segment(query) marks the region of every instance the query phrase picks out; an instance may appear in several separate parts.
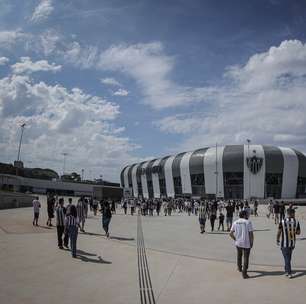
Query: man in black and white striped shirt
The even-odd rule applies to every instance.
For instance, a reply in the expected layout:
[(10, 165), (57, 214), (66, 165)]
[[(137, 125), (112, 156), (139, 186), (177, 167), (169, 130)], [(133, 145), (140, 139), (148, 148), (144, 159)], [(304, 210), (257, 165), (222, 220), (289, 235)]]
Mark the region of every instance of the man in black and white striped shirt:
[[(56, 223), (57, 231), (58, 243), (58, 247), (61, 249), (63, 249), (63, 237), (65, 225), (65, 215), (66, 211), (64, 206), (64, 199), (62, 198), (59, 199), (59, 204), (56, 209)], [(66, 243), (65, 241), (65, 245), (66, 245), (68, 241), (68, 239)]]
[(278, 231), (277, 236), (277, 245), (281, 245), (281, 250), (284, 258), (285, 266), (285, 272), (288, 277), (292, 279), (291, 261), (293, 249), (295, 248), (296, 236), (300, 234), (300, 226), (299, 222), (295, 218), (295, 209), (287, 209), (287, 217), (280, 222)]
[(198, 210), (198, 215), (200, 227), (200, 233), (204, 234), (205, 230), (206, 219), (208, 218), (208, 209), (207, 202), (203, 201), (205, 202), (201, 202), (199, 207)]

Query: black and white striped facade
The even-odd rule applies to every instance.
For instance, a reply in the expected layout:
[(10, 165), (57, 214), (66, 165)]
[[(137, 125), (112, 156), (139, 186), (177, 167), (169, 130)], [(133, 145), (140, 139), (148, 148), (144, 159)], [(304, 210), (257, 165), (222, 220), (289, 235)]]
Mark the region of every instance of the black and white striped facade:
[(264, 145), (229, 145), (217, 147), (204, 148), (193, 151), (180, 153), (176, 155), (165, 157), (127, 166), (121, 171), (121, 185), (132, 193), (134, 197), (154, 198), (187, 196), (196, 197), (211, 197), (215, 196), (227, 198), (247, 198), (251, 197), (262, 198), (272, 197), (277, 198), (297, 198), (306, 197), (306, 156), (299, 151), (289, 148)]

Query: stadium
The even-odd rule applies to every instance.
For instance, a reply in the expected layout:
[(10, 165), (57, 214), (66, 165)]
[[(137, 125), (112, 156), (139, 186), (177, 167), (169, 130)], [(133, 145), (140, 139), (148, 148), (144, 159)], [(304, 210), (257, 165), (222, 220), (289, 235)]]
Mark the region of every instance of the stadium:
[(221, 146), (209, 147), (152, 160), (126, 166), (121, 172), (121, 185), (124, 189), (125, 194), (133, 197), (154, 198), (174, 198), (178, 197), (211, 198), (218, 197), (228, 199), (268, 198), (283, 199), (306, 198), (306, 156), (295, 149), (265, 145), (227, 145)]

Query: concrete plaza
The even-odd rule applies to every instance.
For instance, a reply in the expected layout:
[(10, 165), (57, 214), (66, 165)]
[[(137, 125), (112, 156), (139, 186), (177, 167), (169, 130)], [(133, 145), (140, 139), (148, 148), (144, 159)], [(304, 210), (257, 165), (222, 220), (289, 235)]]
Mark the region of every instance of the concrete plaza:
[(0, 210), (0, 303), (20, 304), (53, 303), (141, 303), (139, 284), (139, 257), (139, 237), (141, 224), (146, 255), (155, 301), (151, 299), (153, 303), (306, 303), (306, 207), (299, 207), (297, 214), (301, 224), (302, 232), (298, 239), (293, 258), (294, 278), (290, 280), (283, 275), (283, 262), (280, 250), (275, 243), (276, 227), (271, 219), (265, 218), (265, 207), (260, 207), (260, 216), (252, 219), (255, 229), (255, 244), (250, 257), (250, 279), (243, 280), (235, 265), (235, 249), (231, 240), (226, 232), (217, 232), (200, 234), (197, 217), (184, 214), (175, 214), (170, 217), (143, 217), (137, 220), (137, 216), (123, 215), (121, 210), (111, 219), (111, 239), (105, 239), (101, 224), (101, 216), (93, 216), (91, 212), (85, 224), (86, 233), (80, 233), (78, 239), (78, 259), (72, 259), (69, 251), (57, 249), (56, 228), (46, 227), (46, 205), (45, 198), (41, 198), (43, 205), (40, 220), (41, 227), (32, 227), (32, 208)]

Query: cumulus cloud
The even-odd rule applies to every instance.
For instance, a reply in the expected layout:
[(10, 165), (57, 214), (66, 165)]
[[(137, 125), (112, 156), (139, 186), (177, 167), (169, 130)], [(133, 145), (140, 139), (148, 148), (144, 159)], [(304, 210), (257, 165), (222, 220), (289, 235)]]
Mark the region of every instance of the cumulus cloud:
[(208, 97), (206, 89), (196, 88), (181, 86), (172, 81), (171, 74), (173, 72), (175, 63), (174, 58), (167, 56), (164, 52), (163, 45), (159, 42), (145, 44), (125, 45), (113, 46), (101, 53), (99, 60), (98, 67), (103, 70), (107, 70), (121, 72), (133, 78), (136, 82), (142, 91), (145, 103), (156, 109), (160, 109), (188, 104), (192, 102), (204, 100)]
[(220, 143), (233, 143), (240, 144), (245, 142), (246, 138), (250, 138), (256, 143), (287, 145), (292, 145), (306, 151), (305, 137), (306, 119), (306, 44), (296, 40), (283, 41), (278, 47), (272, 47), (265, 52), (253, 55), (244, 65), (229, 67), (225, 73), (226, 85), (209, 89), (210, 93), (209, 99), (209, 113), (204, 105), (197, 113), (169, 116), (154, 123), (164, 132), (182, 134), (184, 139), (181, 145), (176, 149), (186, 149), (214, 144), (216, 141)]
[(17, 30), (1, 31), (0, 32), (0, 48), (5, 49), (9, 49), (16, 45), (18, 42), (23, 41), (28, 38), (29, 35), (23, 32), (22, 30), (18, 29)]
[(91, 168), (92, 172), (97, 176), (102, 173), (107, 178), (118, 179), (120, 169), (123, 163), (136, 160), (129, 153), (138, 147), (132, 144), (129, 138), (121, 135), (125, 128), (116, 125), (116, 118), (120, 115), (119, 106), (100, 97), (87, 94), (79, 88), (69, 90), (59, 85), (51, 86), (42, 81), (37, 83), (32, 80), (29, 75), (11, 75), (0, 80), (0, 147), (3, 158), (11, 158), (17, 150), (18, 136), (18, 125), (22, 122), (27, 122), (27, 127), (25, 133), (23, 149), (23, 159), (32, 160), (34, 165), (49, 166), (61, 171), (62, 165), (61, 153), (64, 151), (70, 153), (68, 169), (72, 168), (81, 170), (82, 167)]
[(41, 0), (37, 7), (35, 8), (30, 20), (34, 23), (38, 23), (46, 20), (50, 16), (54, 9), (53, 5), (52, 0)]
[(66, 43), (62, 49), (58, 50), (58, 54), (64, 59), (64, 61), (82, 69), (91, 68), (95, 65), (97, 59), (98, 53), (98, 48), (93, 46), (81, 46), (79, 42), (75, 41), (74, 41), (70, 43)]
[(100, 80), (102, 84), (113, 86), (121, 86), (121, 85), (116, 79), (112, 78), (104, 78)]
[(56, 65), (55, 63), (49, 64), (47, 60), (41, 60), (34, 62), (33, 63), (30, 57), (22, 57), (20, 58), (21, 62), (18, 62), (11, 66), (12, 70), (14, 74), (20, 74), (25, 73), (30, 74), (34, 72), (44, 71), (57, 72), (61, 70), (61, 65)]
[(6, 57), (0, 57), (0, 67), (2, 65), (6, 65), (9, 61), (10, 60)]
[(115, 92), (114, 91), (113, 95), (118, 96), (126, 96), (130, 93), (126, 90), (121, 88), (119, 89)]

